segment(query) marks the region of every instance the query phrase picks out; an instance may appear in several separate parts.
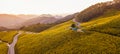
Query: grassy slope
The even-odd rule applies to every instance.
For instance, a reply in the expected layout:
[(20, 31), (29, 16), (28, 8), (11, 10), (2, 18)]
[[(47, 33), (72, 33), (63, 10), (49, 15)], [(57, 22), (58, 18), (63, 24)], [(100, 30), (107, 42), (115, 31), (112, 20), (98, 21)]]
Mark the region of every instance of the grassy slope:
[[(76, 32), (69, 30), (69, 26), (70, 26), (72, 22), (70, 21), (56, 26), (49, 29), (38, 34), (25, 34), (20, 37), (19, 38), (19, 39), (16, 46), (16, 53), (19, 54), (89, 54), (87, 53), (92, 54), (90, 53), (95, 54), (119, 54), (120, 52), (120, 39), (119, 35), (120, 31), (119, 32), (120, 26), (120, 16), (118, 12), (118, 15), (107, 16), (107, 18), (105, 15), (105, 18), (101, 17), (101, 19), (99, 16), (99, 19), (93, 20), (89, 22), (83, 23), (82, 25), (84, 30), (88, 32), (82, 33)], [(111, 29), (105, 29), (107, 28), (113, 28)]]
[[(120, 16), (119, 12), (120, 14), (119, 10), (117, 13), (119, 14), (112, 16), (111, 15), (111, 13), (115, 13), (112, 11), (110, 14), (110, 16), (106, 17), (104, 17), (108, 15), (108, 13), (103, 16), (99, 16), (101, 17), (103, 18), (99, 18), (99, 17), (97, 19), (83, 24), (83, 28), (85, 26), (87, 26), (86, 28), (88, 29), (86, 30), (96, 31), (97, 32), (106, 33), (111, 35), (120, 36), (120, 29), (119, 31), (120, 27)], [(86, 25), (90, 25), (88, 26)], [(115, 12), (116, 12), (116, 11), (115, 10)]]
[(0, 42), (0, 54), (7, 54), (7, 50), (8, 48), (6, 44), (7, 43), (4, 43)]
[(0, 32), (0, 40), (2, 40), (4, 42), (11, 43), (13, 39), (13, 38), (17, 33), (17, 31), (8, 31), (4, 32)]

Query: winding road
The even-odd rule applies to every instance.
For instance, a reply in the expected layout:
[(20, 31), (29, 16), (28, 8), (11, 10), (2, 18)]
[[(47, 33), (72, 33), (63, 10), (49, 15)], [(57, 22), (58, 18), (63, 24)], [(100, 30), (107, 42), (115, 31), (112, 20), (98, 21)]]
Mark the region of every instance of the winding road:
[[(17, 32), (19, 33), (15, 35), (13, 39), (13, 42), (11, 44), (7, 43), (6, 43), (9, 48), (8, 49), (8, 54), (15, 54), (15, 52), (14, 48), (17, 42), (18, 38), (18, 36), (23, 32)], [(0, 42), (4, 42), (2, 41), (0, 40)]]
[(18, 37), (22, 32), (18, 32), (18, 34), (14, 36), (13, 42), (11, 44), (7, 44), (9, 48), (8, 50), (8, 54), (15, 54), (15, 52), (14, 48), (16, 43), (17, 43)]

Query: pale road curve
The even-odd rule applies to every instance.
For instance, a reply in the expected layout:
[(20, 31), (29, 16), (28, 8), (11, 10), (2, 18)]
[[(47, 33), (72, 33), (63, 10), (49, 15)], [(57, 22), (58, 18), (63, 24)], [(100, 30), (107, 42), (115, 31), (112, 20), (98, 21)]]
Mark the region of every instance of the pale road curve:
[[(6, 43), (9, 48), (8, 49), (8, 54), (15, 54), (15, 52), (14, 48), (16, 43), (17, 43), (18, 37), (22, 32), (18, 32), (18, 34), (14, 36), (13, 41), (11, 44), (7, 43)], [(0, 42), (3, 42), (1, 39)]]
[(22, 32), (18, 32), (18, 34), (14, 36), (13, 40), (14, 41), (10, 44), (7, 43), (8, 47), (9, 47), (8, 50), (8, 54), (15, 54), (15, 52), (14, 48), (16, 43), (17, 43), (18, 37)]

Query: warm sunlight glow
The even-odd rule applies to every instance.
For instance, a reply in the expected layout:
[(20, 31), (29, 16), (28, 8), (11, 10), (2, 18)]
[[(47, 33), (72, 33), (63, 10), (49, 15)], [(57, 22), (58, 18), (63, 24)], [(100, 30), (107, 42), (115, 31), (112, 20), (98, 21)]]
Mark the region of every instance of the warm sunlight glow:
[(0, 14), (6, 13), (9, 14), (44, 14), (42, 13), (47, 14), (56, 14), (69, 13), (73, 13), (78, 12), (88, 7), (93, 4), (97, 3), (98, 2), (111, 1), (109, 0), (0, 0)]

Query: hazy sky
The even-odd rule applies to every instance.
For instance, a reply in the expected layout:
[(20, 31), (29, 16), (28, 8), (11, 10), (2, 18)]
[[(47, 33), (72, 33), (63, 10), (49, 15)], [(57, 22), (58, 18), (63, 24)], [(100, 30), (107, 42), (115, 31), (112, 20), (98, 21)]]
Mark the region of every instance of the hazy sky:
[(79, 12), (84, 9), (90, 6), (90, 5), (100, 2), (109, 1), (111, 0), (0, 0), (0, 14), (6, 13), (11, 14), (43, 14), (41, 13), (48, 14), (46, 13), (53, 14), (57, 14), (68, 13), (72, 13)]

